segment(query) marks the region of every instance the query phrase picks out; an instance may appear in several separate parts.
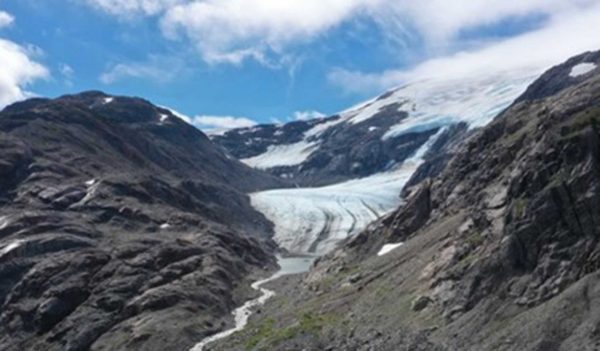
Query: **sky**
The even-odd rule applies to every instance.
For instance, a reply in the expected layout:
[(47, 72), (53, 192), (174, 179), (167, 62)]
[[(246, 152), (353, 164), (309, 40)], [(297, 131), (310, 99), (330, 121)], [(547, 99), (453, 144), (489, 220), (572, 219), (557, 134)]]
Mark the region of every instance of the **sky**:
[(53, 97), (88, 90), (101, 90), (111, 94), (143, 97), (158, 105), (169, 107), (191, 117), (194, 124), (205, 130), (250, 126), (257, 123), (276, 123), (331, 115), (392, 88), (423, 79), (449, 79), (498, 70), (549, 67), (581, 52), (600, 49), (600, 0), (222, 0), (0, 0), (0, 107), (33, 96)]

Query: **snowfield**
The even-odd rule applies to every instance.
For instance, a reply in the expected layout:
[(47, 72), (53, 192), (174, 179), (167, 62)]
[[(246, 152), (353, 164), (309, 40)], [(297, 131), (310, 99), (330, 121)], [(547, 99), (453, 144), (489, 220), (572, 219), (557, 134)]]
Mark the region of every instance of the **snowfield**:
[(465, 121), (471, 128), (485, 126), (499, 113), (513, 102), (541, 72), (533, 72), (529, 70), (500, 73), (487, 77), (480, 77), (457, 80), (427, 80), (414, 83), (390, 92), (386, 98), (374, 101), (353, 111), (347, 112), (342, 116), (352, 123), (358, 123), (366, 121), (372, 116), (387, 106), (396, 103), (399, 111), (405, 111), (409, 113), (409, 117), (391, 128), (384, 134), (383, 139), (397, 137), (410, 132), (421, 132)]
[(294, 144), (280, 145), (271, 145), (265, 153), (254, 157), (240, 160), (244, 163), (252, 167), (260, 169), (266, 169), (281, 166), (291, 166), (298, 165), (304, 162), (316, 148), (318, 143), (302, 141)]

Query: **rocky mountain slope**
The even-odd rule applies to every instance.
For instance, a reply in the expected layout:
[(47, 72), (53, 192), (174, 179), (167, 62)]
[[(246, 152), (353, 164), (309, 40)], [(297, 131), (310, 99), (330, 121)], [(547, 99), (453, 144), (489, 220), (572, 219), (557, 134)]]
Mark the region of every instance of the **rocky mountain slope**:
[[(600, 51), (576, 57), (548, 71), (495, 120), (459, 144), (443, 149), (447, 162), (432, 159), (421, 166), (406, 193), (406, 203), (319, 261), (308, 276), (280, 282), (279, 295), (240, 333), (211, 349), (218, 350), (507, 350), (594, 350), (599, 348), (600, 298), (599, 258), (600, 186)], [(430, 171), (442, 167), (441, 174), (431, 177)]]
[(0, 350), (111, 350), (138, 349), (150, 350), (183, 349), (221, 328), (231, 309), (246, 298), (243, 281), (253, 271), (273, 267), (272, 224), (251, 207), (247, 192), (281, 186), (281, 181), (250, 168), (226, 156), (206, 136), (165, 109), (157, 107), (142, 99), (110, 96), (95, 91), (56, 99), (34, 99), (10, 106), (0, 113), (0, 297)]

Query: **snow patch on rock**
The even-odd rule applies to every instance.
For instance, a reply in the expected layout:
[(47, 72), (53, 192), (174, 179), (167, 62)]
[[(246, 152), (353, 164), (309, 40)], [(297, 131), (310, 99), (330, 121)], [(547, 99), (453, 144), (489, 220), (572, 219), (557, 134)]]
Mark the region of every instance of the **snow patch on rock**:
[(86, 182), (87, 188), (85, 197), (80, 200), (80, 201), (73, 205), (71, 206), (79, 206), (87, 204), (94, 196), (96, 193), (100, 185), (100, 182), (99, 182), (94, 179), (93, 179)]
[(189, 124), (191, 124), (193, 123), (193, 119), (190, 117), (169, 107), (157, 105), (160, 107), (169, 111), (173, 115), (178, 118)]
[(251, 167), (261, 169), (266, 169), (281, 166), (293, 166), (301, 164), (308, 158), (318, 145), (318, 143), (314, 142), (301, 141), (293, 144), (275, 145), (271, 145), (266, 152), (257, 156), (240, 160)]
[(572, 67), (569, 76), (575, 78), (586, 74), (592, 71), (598, 67), (595, 63), (581, 63)]
[(391, 252), (397, 248), (398, 248), (404, 245), (404, 243), (400, 242), (402, 243), (385, 244), (377, 254), (377, 256), (382, 256), (386, 254)]
[(0, 219), (0, 230), (1, 230), (7, 227), (9, 223), (8, 217), (6, 216), (1, 216)]
[(0, 258), (1, 258), (19, 247), (24, 243), (25, 243), (25, 240), (18, 239), (12, 241), (0, 248)]

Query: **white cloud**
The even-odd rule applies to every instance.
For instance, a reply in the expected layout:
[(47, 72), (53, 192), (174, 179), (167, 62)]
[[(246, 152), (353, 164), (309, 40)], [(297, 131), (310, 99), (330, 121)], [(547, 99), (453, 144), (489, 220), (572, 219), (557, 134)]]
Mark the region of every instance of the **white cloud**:
[(3, 28), (11, 26), (14, 22), (14, 17), (10, 14), (4, 11), (1, 11), (0, 9), (0, 28)]
[(73, 80), (75, 76), (75, 71), (70, 65), (63, 63), (59, 65), (59, 71), (63, 77), (64, 78), (64, 82), (66, 86), (71, 87), (74, 85)]
[(60, 65), (59, 69), (62, 75), (66, 77), (67, 78), (72, 78), (74, 75), (75, 73), (74, 69), (69, 65), (64, 63)]
[(0, 70), (0, 106), (5, 106), (13, 102), (27, 98), (33, 95), (25, 89), (26, 87), (38, 79), (45, 79), (49, 77), (49, 72), (45, 67), (31, 58), (34, 54), (27, 49), (12, 42), (4, 39), (0, 39)]
[(178, 76), (183, 68), (183, 63), (180, 59), (173, 57), (167, 57), (154, 55), (150, 55), (147, 61), (141, 62), (117, 63), (100, 75), (100, 81), (105, 84), (112, 84), (123, 79), (130, 78), (147, 79), (159, 82), (169, 82)]
[(266, 0), (206, 0), (179, 4), (169, 9), (162, 20), (162, 26), (167, 37), (176, 38), (181, 32), (195, 43), (205, 60), (210, 63), (223, 62), (239, 63), (246, 58), (253, 58), (259, 61), (265, 61), (265, 56), (270, 53), (280, 54), (290, 45), (308, 41), (338, 25), (348, 18), (352, 17), (376, 4), (384, 3), (384, 0), (308, 0), (296, 1)]
[(199, 128), (208, 132), (213, 132), (220, 131), (237, 128), (242, 128), (254, 126), (258, 123), (251, 119), (243, 117), (225, 116), (220, 116), (200, 115), (202, 116), (197, 116), (192, 119), (192, 124)]
[(450, 40), (455, 37), (463, 30), (497, 23), (504, 19), (538, 14), (552, 17), (561, 15), (572, 10), (585, 8), (597, 2), (597, 0), (470, 0), (427, 0), (421, 1), (402, 0), (393, 2), (393, 4), (384, 10), (389, 14), (397, 16), (401, 20), (413, 26), (430, 43), (438, 43)]
[(182, 2), (182, 0), (83, 0), (91, 5), (112, 15), (124, 17), (129, 17), (135, 15), (155, 15), (160, 13), (172, 6)]
[(312, 110), (309, 110), (305, 111), (298, 111), (294, 112), (293, 117), (294, 120), (307, 120), (326, 117), (326, 115), (318, 111)]
[(542, 70), (561, 62), (574, 55), (587, 51), (600, 49), (600, 37), (597, 33), (597, 25), (600, 21), (600, 4), (582, 10), (569, 12), (554, 18), (541, 28), (509, 39), (489, 44), (475, 50), (461, 52), (428, 60), (411, 69), (403, 70), (388, 70), (383, 72), (369, 73), (339, 69), (332, 70), (328, 76), (329, 81), (344, 90), (351, 93), (376, 93), (412, 81), (431, 78), (445, 78), (449, 79), (479, 74), (483, 72), (490, 72), (514, 69), (528, 69)]
[(550, 20), (595, 5), (599, 0), (421, 0), (297, 0), (293, 1), (271, 0), (80, 0), (115, 16), (124, 17), (143, 15), (160, 17), (163, 34), (172, 39), (187, 39), (197, 48), (205, 61), (211, 63), (225, 62), (239, 65), (247, 59), (252, 59), (271, 67), (279, 67), (282, 59), (302, 45), (321, 38), (333, 29), (361, 18), (368, 18), (380, 26), (381, 36), (394, 38), (396, 44), (414, 37), (423, 39), (426, 46), (435, 53), (452, 51), (454, 41), (463, 31), (497, 23), (505, 19), (534, 15), (546, 16)]

